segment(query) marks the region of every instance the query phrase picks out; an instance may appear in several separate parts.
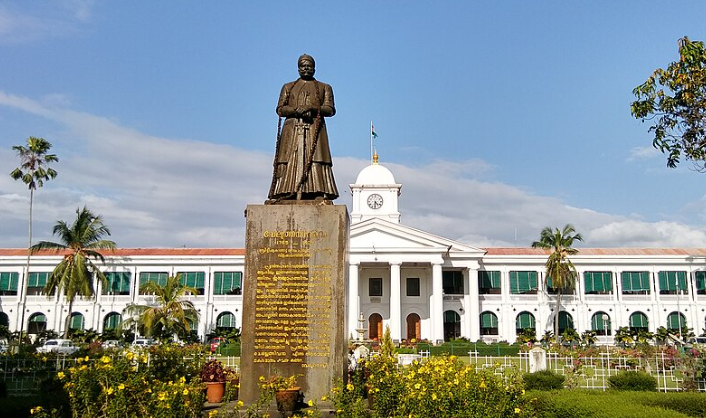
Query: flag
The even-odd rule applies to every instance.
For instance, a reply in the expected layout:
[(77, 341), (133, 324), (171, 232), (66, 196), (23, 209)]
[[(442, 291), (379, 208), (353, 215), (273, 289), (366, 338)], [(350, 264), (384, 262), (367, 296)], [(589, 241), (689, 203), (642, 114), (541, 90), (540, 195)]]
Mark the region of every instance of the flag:
[(375, 133), (375, 128), (372, 122), (371, 123), (371, 134), (372, 138), (377, 138), (378, 136), (376, 132)]

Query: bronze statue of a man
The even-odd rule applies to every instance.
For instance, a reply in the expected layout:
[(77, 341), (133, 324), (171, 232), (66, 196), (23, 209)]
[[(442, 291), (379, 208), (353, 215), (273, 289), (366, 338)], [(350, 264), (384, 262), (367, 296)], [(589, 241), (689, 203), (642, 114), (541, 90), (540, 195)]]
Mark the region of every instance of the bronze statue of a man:
[(285, 84), (282, 88), (276, 110), (280, 118), (285, 118), (284, 124), (278, 127), (278, 133), (272, 183), (269, 193), (269, 199), (274, 202), (284, 200), (334, 200), (339, 196), (334, 178), (328, 139), (324, 118), (333, 116), (335, 112), (333, 92), (331, 86), (314, 78), (315, 64), (313, 57), (305, 54), (298, 58), (299, 80)]

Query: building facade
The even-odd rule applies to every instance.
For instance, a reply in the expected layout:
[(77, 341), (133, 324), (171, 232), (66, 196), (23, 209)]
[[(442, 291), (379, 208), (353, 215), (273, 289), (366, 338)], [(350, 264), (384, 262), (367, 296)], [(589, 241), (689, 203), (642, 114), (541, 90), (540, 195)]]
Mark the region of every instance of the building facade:
[[(538, 336), (553, 329), (557, 291), (545, 280), (544, 267), (548, 253), (542, 250), (527, 248), (477, 248), (406, 226), (402, 223), (398, 200), (402, 187), (387, 168), (375, 162), (361, 171), (351, 189), (353, 195), (349, 249), (347, 334), (354, 337), (362, 316), (366, 338), (381, 338), (385, 326), (389, 326), (394, 340), (425, 339), (436, 342), (458, 337), (489, 341), (514, 341), (521, 329), (534, 328)], [(572, 327), (580, 333), (587, 330), (596, 330), (599, 343), (611, 343), (616, 329), (620, 327), (653, 331), (660, 327), (676, 329), (686, 326), (701, 334), (706, 326), (706, 249), (660, 249), (583, 248), (571, 259), (580, 274), (575, 288), (564, 290), (559, 315), (560, 330)], [(193, 327), (201, 337), (216, 329), (241, 327), (243, 299), (244, 249), (175, 249), (122, 249), (107, 255), (103, 269), (108, 279), (108, 287), (98, 286), (95, 299), (74, 301), (70, 327), (103, 331), (116, 328), (124, 318), (124, 309), (133, 304), (149, 304), (154, 302), (150, 295), (139, 294), (140, 285), (148, 281), (161, 282), (179, 273), (185, 283), (197, 289), (199, 294), (188, 296), (198, 310), (201, 319)], [(61, 295), (47, 297), (41, 293), (49, 275), (61, 259), (60, 255), (40, 254), (32, 257), (29, 275), (25, 275), (26, 249), (0, 249), (0, 324), (19, 330), (24, 306), (24, 328), (33, 334), (47, 329), (63, 331), (68, 305)]]

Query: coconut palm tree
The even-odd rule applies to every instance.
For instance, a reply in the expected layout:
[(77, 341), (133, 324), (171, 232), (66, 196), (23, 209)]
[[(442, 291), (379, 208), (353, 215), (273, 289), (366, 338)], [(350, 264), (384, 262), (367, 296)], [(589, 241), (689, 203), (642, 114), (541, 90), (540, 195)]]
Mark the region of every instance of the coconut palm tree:
[(150, 281), (140, 286), (140, 293), (154, 295), (154, 304), (134, 305), (126, 307), (126, 314), (133, 317), (123, 322), (122, 329), (129, 329), (136, 323), (142, 329), (145, 335), (149, 337), (154, 336), (160, 338), (168, 336), (185, 338), (190, 331), (191, 324), (198, 322), (199, 314), (192, 302), (183, 298), (189, 294), (198, 294), (197, 290), (182, 283), (180, 273), (175, 276), (169, 276), (163, 285), (154, 281)]
[(562, 294), (564, 289), (573, 289), (577, 278), (577, 273), (573, 263), (569, 260), (568, 256), (578, 253), (578, 250), (572, 247), (575, 241), (583, 241), (581, 234), (576, 232), (574, 228), (571, 224), (566, 224), (562, 230), (558, 228), (545, 227), (540, 234), (540, 240), (532, 243), (532, 247), (552, 250), (546, 263), (545, 285), (551, 277), (553, 287), (557, 290), (557, 294), (556, 303), (554, 311), (555, 314), (554, 335), (559, 337), (559, 316), (561, 305)]
[(57, 176), (57, 171), (48, 166), (50, 162), (58, 162), (57, 155), (48, 153), (52, 145), (43, 138), (29, 137), (27, 140), (27, 148), (21, 145), (13, 146), (12, 149), (17, 152), (20, 159), (21, 164), (9, 174), (15, 180), (20, 180), (27, 185), (30, 192), (29, 209), (28, 234), (28, 249), (25, 276), (22, 292), (22, 302), (21, 317), (19, 329), (20, 333), (24, 331), (24, 320), (29, 273), (32, 242), (32, 227), (33, 201), (34, 191), (43, 186), (45, 182)]
[(65, 327), (65, 336), (68, 336), (73, 304), (76, 296), (90, 297), (94, 296), (94, 277), (105, 286), (107, 282), (105, 275), (92, 260), (105, 261), (104, 256), (97, 250), (113, 250), (117, 247), (113, 241), (102, 239), (106, 236), (110, 236), (110, 232), (103, 222), (102, 218), (85, 208), (76, 210), (77, 216), (70, 227), (65, 221), (58, 221), (53, 230), (53, 234), (59, 236), (61, 243), (42, 241), (31, 247), (32, 254), (43, 249), (52, 252), (64, 252), (63, 259), (50, 274), (44, 290), (48, 295), (52, 295), (59, 291), (63, 292), (69, 304)]

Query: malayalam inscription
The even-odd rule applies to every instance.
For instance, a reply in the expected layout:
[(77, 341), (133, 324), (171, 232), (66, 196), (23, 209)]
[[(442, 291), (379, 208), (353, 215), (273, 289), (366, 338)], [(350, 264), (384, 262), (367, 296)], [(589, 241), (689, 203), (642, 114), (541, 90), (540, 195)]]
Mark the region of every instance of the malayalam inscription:
[(262, 262), (258, 267), (255, 291), (255, 300), (254, 359), (255, 363), (299, 364), (304, 368), (326, 367), (331, 351), (332, 336), (330, 332), (331, 316), (333, 266), (329, 264), (316, 264), (317, 259), (328, 259), (333, 250), (316, 244), (327, 238), (327, 232), (320, 230), (286, 230), (276, 231), (266, 230), (262, 235), (264, 245), (257, 250)]

